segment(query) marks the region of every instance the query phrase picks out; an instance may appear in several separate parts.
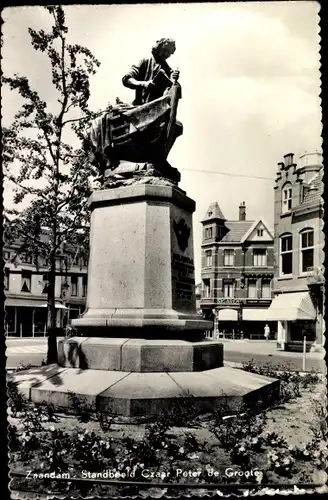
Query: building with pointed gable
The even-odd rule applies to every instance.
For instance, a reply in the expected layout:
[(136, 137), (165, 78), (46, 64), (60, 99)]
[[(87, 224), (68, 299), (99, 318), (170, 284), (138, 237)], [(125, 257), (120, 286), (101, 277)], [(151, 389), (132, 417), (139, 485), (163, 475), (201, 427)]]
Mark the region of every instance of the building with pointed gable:
[[(201, 276), (202, 280), (201, 307), (204, 316), (215, 321), (214, 335), (223, 334), (253, 338), (264, 338), (264, 327), (266, 323), (266, 312), (271, 303), (272, 287), (272, 282), (274, 274), (274, 250), (273, 233), (262, 217), (256, 220), (247, 220), (245, 201), (239, 205), (239, 219), (230, 221), (226, 220), (217, 202), (212, 202), (209, 207), (202, 222), (203, 227)], [(276, 329), (276, 322), (269, 324), (272, 337)]]
[(324, 279), (323, 273), (324, 251), (323, 216), (323, 170), (322, 155), (318, 152), (302, 154), (297, 165), (294, 161), (294, 155), (290, 153), (285, 155), (283, 162), (278, 163), (278, 170), (274, 190), (275, 201), (274, 224), (275, 277), (273, 289), (274, 298), (269, 311), (269, 317), (278, 321), (278, 344), (281, 349), (292, 349), (295, 344), (303, 342), (304, 334), (308, 341), (319, 345), (323, 345), (323, 335)]

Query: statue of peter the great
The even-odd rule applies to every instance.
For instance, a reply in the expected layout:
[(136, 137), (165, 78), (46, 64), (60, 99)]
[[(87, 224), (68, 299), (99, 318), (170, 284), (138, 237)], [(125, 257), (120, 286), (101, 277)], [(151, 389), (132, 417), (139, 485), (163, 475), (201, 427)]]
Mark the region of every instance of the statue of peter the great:
[(167, 63), (167, 59), (174, 54), (176, 48), (175, 41), (169, 38), (163, 38), (158, 40), (152, 49), (150, 57), (141, 59), (138, 64), (132, 66), (129, 72), (123, 76), (122, 82), (124, 86), (135, 90), (135, 98), (132, 105), (141, 105), (154, 100), (160, 97), (164, 94), (165, 90), (171, 87), (173, 82), (177, 81), (179, 77), (179, 71), (173, 71)]
[(146, 176), (147, 178), (159, 176), (178, 184), (181, 174), (167, 162), (167, 157), (177, 137), (181, 135), (183, 131), (182, 125), (176, 118), (178, 102), (181, 97), (181, 87), (178, 82), (179, 70), (174, 70), (168, 65), (167, 60), (176, 50), (175, 41), (169, 38), (162, 38), (156, 42), (149, 57), (132, 66), (127, 74), (123, 75), (122, 82), (125, 87), (135, 90), (135, 97), (132, 104), (123, 102), (117, 97), (115, 105), (111, 106), (97, 118), (93, 121), (90, 128), (87, 132), (84, 143), (85, 149), (89, 152), (92, 163), (98, 166), (105, 184), (113, 186), (125, 185)]

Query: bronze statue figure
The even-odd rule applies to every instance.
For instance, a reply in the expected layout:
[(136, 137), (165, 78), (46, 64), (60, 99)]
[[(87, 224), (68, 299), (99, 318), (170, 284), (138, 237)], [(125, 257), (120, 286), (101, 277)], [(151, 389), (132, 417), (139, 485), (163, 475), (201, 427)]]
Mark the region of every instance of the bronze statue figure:
[(121, 185), (126, 185), (143, 177), (155, 177), (165, 179), (175, 184), (179, 183), (180, 175), (177, 169), (171, 167), (167, 161), (167, 157), (177, 137), (182, 134), (182, 124), (176, 120), (178, 102), (181, 97), (181, 87), (178, 82), (179, 74), (178, 70), (173, 71), (165, 61), (175, 52), (175, 40), (163, 38), (155, 43), (150, 58), (144, 58), (137, 64), (132, 66), (129, 72), (122, 79), (123, 85), (135, 91), (135, 98), (132, 104), (124, 103), (117, 98), (115, 105), (93, 121), (84, 142), (85, 149), (90, 153), (91, 161), (96, 164), (103, 177), (104, 185), (115, 187)]

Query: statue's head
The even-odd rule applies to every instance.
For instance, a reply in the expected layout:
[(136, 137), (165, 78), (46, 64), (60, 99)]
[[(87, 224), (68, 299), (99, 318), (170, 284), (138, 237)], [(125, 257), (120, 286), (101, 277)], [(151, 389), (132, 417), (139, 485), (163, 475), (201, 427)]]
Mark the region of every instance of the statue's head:
[(156, 41), (156, 42), (152, 49), (152, 53), (155, 54), (159, 55), (161, 59), (165, 60), (168, 58), (175, 52), (176, 48), (175, 42), (173, 39), (167, 38), (161, 38), (160, 40)]

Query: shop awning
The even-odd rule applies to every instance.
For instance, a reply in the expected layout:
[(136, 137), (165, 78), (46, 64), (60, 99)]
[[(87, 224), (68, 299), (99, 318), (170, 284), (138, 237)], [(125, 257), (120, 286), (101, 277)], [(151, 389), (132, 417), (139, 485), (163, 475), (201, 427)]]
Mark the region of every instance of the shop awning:
[(267, 308), (263, 309), (257, 308), (244, 308), (242, 312), (242, 319), (245, 321), (268, 321), (268, 310)]
[[(67, 309), (67, 307), (60, 303), (59, 302), (55, 302), (55, 308), (58, 309)], [(36, 307), (43, 307), (41, 308), (47, 307), (47, 303), (45, 303)]]
[(223, 309), (218, 311), (218, 320), (221, 321), (238, 321), (238, 311), (233, 309)]
[(296, 320), (315, 320), (316, 316), (316, 312), (310, 296), (308, 292), (296, 292), (294, 293), (287, 293), (281, 294), (274, 298), (270, 306), (267, 311), (268, 313), (267, 320), (295, 321)]
[[(37, 302), (36, 300), (30, 299), (21, 299), (7, 298), (5, 301), (5, 307), (24, 307), (39, 308), (43, 308), (47, 307), (47, 304), (43, 302)], [(58, 302), (55, 303), (55, 308), (58, 309), (67, 309), (64, 305)]]

